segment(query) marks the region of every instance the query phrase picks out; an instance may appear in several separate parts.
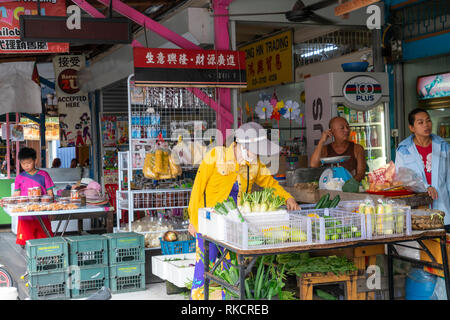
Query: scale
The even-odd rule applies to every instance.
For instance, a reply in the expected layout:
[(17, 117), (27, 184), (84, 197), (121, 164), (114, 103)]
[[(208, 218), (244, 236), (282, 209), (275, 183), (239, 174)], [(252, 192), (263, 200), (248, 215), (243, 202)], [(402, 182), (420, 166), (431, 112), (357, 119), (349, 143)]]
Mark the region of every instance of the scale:
[(340, 178), (345, 182), (352, 178), (352, 177), (348, 170), (340, 166), (340, 163), (347, 161), (351, 156), (337, 156), (335, 157), (328, 157), (319, 159), (323, 165), (330, 165), (331, 167), (326, 169), (320, 177), (319, 182), (319, 189), (326, 189), (326, 184), (333, 179)]

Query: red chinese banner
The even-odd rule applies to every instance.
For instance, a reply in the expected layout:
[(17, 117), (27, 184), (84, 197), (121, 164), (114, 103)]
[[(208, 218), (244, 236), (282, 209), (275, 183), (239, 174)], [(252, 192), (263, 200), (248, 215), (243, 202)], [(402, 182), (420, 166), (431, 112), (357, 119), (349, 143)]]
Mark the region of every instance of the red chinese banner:
[(231, 87), (246, 87), (247, 83), (246, 78), (246, 74), (245, 53), (241, 51), (219, 50), (195, 50), (173, 49), (145, 48), (133, 48), (136, 86), (141, 85), (168, 86), (181, 86), (185, 87), (200, 86)]
[[(31, 42), (20, 40), (20, 26), (19, 19), (20, 15), (37, 15), (37, 2), (33, 1), (29, 1), (19, 0), (20, 1), (6, 2), (0, 2), (0, 53), (61, 53), (69, 51), (69, 43), (64, 43)], [(41, 15), (54, 16), (66, 16), (66, 5), (65, 0), (41, 0), (40, 3), (41, 11)]]

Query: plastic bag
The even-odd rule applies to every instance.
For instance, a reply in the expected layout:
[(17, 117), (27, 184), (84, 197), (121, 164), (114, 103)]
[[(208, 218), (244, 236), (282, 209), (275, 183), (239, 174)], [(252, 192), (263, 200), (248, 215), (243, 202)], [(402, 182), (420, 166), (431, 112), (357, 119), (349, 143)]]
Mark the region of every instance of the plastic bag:
[(423, 192), (427, 192), (427, 190), (424, 183), (422, 179), (417, 173), (410, 169), (405, 167), (399, 167), (394, 180), (404, 186), (405, 189), (418, 193)]
[(159, 175), (154, 171), (155, 163), (155, 153), (151, 152), (149, 153), (147, 153), (144, 161), (143, 172), (145, 178), (149, 179), (153, 179), (157, 180)]
[(369, 180), (369, 191), (378, 191), (386, 189), (396, 184), (394, 182), (396, 174), (395, 165), (392, 161), (386, 165), (368, 174)]
[(172, 148), (172, 153), (177, 164), (184, 165), (191, 165), (193, 164), (192, 159), (192, 153), (191, 149), (188, 144), (184, 142), (180, 135), (180, 137), (177, 144)]
[(438, 277), (436, 283), (435, 288), (431, 297), (431, 300), (447, 300), (447, 295), (446, 291), (445, 282), (444, 278)]

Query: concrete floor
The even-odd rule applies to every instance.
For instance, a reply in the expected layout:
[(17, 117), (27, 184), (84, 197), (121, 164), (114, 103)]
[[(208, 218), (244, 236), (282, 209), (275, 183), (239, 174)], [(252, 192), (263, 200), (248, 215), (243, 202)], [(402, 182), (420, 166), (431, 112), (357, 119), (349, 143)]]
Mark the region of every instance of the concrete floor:
[[(24, 300), (29, 298), (28, 291), (24, 281), (19, 279), (26, 271), (26, 255), (25, 250), (15, 243), (16, 237), (10, 230), (9, 228), (0, 229), (0, 264), (4, 264), (14, 279), (15, 287), (17, 287), (20, 299)], [(146, 284), (146, 290), (144, 291), (131, 292), (127, 293), (113, 294), (111, 300), (186, 300), (185, 296), (181, 294), (175, 294), (167, 295), (165, 282)]]

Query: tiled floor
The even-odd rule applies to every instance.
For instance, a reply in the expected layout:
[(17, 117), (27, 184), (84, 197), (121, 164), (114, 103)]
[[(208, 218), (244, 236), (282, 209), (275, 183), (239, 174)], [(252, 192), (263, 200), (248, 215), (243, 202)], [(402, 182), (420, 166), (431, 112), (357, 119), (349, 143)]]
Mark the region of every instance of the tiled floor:
[[(15, 244), (15, 235), (8, 229), (0, 229), (0, 264), (5, 265), (14, 278), (15, 284), (18, 290), (20, 299), (28, 299), (28, 288), (26, 288), (24, 281), (20, 280), (20, 276), (26, 272), (26, 257), (25, 250)], [(186, 300), (185, 296), (181, 294), (175, 294), (167, 295), (165, 282), (148, 284), (145, 291), (141, 291), (117, 294), (113, 294), (111, 300)]]

